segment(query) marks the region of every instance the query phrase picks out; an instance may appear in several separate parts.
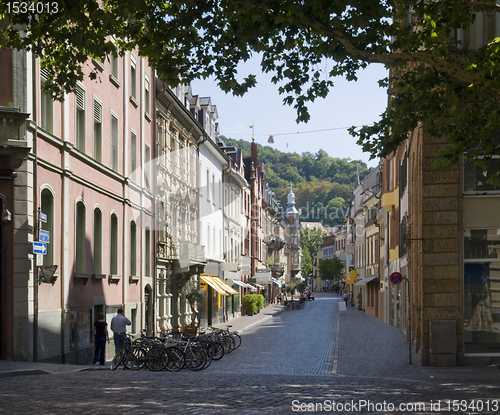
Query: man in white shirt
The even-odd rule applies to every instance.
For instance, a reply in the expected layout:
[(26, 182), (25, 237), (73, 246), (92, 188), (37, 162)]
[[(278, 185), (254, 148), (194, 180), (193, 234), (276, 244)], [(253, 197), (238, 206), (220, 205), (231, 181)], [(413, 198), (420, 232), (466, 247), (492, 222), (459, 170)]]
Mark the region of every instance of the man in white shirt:
[(116, 316), (112, 318), (110, 327), (114, 334), (115, 354), (119, 351), (123, 344), (126, 338), (126, 325), (130, 326), (132, 323), (128, 318), (124, 316), (122, 308), (118, 308)]

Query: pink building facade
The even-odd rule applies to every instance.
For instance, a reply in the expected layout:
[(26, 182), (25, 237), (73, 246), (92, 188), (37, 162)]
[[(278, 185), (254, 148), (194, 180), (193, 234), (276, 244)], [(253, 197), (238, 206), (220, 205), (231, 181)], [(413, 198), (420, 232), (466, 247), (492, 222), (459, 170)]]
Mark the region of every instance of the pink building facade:
[[(105, 314), (108, 324), (118, 308), (123, 307), (132, 324), (128, 332), (138, 333), (152, 324), (151, 306), (154, 269), (154, 207), (150, 163), (154, 156), (154, 97), (152, 85), (154, 75), (146, 60), (132, 52), (105, 62), (89, 61), (87, 65), (99, 68), (100, 76), (96, 82), (85, 78), (74, 93), (66, 95), (63, 102), (54, 101), (41, 90), (46, 75), (29, 53), (25, 52), (21, 67), (3, 59), (0, 66), (12, 66), (13, 85), (25, 86), (0, 96), (0, 106), (8, 100), (30, 115), (26, 127), (26, 141), (31, 150), (14, 178), (13, 213), (16, 220), (12, 224), (14, 252), (18, 246), (26, 255), (10, 258), (12, 270), (1, 277), (8, 285), (2, 296), (13, 301), (2, 301), (2, 359), (51, 361), (81, 364), (93, 359), (92, 326), (99, 313)], [(47, 239), (45, 255), (34, 255), (30, 247), (32, 242)], [(53, 265), (58, 266), (52, 277), (50, 272)]]

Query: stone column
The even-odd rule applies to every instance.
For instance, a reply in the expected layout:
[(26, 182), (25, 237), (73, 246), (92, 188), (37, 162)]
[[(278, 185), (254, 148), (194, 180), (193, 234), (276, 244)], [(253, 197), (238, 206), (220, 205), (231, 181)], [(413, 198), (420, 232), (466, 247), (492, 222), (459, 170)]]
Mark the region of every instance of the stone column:
[[(442, 320), (456, 321), (457, 356), (463, 354), (463, 319), (462, 304), (461, 239), (460, 225), (461, 211), (460, 173), (458, 166), (446, 171), (435, 169), (434, 164), (437, 160), (435, 154), (445, 143), (428, 137), (424, 135), (422, 141), (422, 175), (421, 180), (422, 186), (421, 209), (422, 219), (421, 230), (422, 270), (420, 305), (420, 317), (421, 345), (421, 359), (422, 365), (450, 365), (451, 361), (448, 357), (446, 363), (440, 361), (438, 357), (431, 356), (430, 337), (430, 323)], [(433, 333), (434, 338), (439, 333)], [(441, 326), (434, 324), (437, 329)]]

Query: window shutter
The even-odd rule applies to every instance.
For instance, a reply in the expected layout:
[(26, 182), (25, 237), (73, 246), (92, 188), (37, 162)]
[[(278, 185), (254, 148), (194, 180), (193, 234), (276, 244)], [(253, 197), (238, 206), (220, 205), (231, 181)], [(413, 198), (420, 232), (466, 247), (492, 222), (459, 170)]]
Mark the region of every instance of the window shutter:
[(40, 75), (42, 79), (42, 80), (46, 81), (48, 79), (50, 72), (47, 68), (40, 68)]
[(94, 120), (98, 123), (102, 123), (102, 107), (99, 102), (95, 101), (94, 102)]
[(78, 107), (82, 110), (85, 110), (85, 91), (82, 89), (77, 87), (75, 94), (76, 96), (76, 103)]

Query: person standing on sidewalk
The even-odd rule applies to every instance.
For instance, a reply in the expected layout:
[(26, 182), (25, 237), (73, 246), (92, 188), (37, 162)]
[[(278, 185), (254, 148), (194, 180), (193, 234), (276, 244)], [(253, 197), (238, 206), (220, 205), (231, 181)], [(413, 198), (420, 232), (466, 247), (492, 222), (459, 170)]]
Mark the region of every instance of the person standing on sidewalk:
[(95, 364), (99, 358), (100, 365), (105, 365), (105, 355), (106, 339), (109, 343), (109, 337), (107, 328), (108, 324), (104, 320), (104, 314), (99, 312), (97, 321), (94, 324), (94, 329), (92, 333), (95, 346), (95, 352), (93, 362)]
[(123, 344), (126, 338), (126, 325), (130, 326), (132, 324), (130, 320), (123, 314), (123, 308), (118, 308), (116, 316), (112, 318), (111, 323), (111, 329), (114, 333), (115, 355), (119, 351)]
[(348, 292), (344, 292), (343, 297), (344, 300), (347, 307), (348, 297), (349, 297), (347, 293)]

